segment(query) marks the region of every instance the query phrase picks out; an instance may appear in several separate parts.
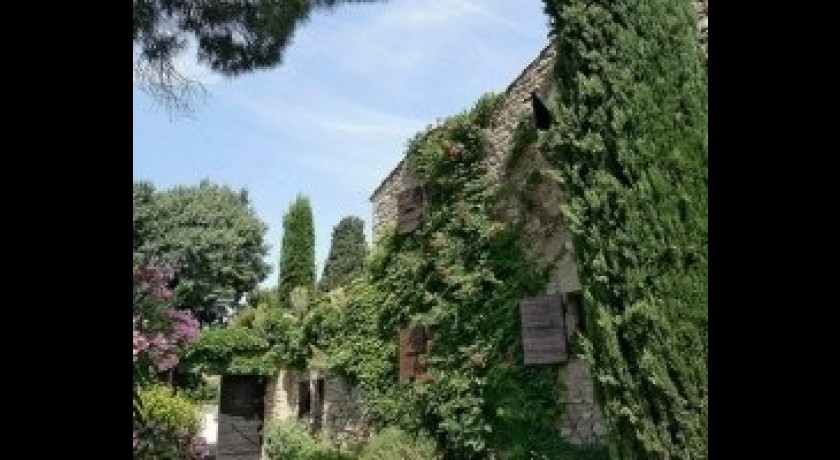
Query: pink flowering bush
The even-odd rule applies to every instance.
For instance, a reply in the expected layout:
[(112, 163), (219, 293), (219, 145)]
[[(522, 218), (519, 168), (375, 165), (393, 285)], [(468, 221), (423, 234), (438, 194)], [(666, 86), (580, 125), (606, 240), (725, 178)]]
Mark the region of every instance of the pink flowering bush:
[(169, 303), (173, 294), (168, 286), (174, 273), (170, 268), (151, 265), (145, 265), (136, 270), (134, 287), (133, 354), (135, 385), (135, 410), (133, 444), (136, 459), (200, 459), (206, 456), (207, 446), (203, 439), (197, 436), (199, 425), (196, 407), (187, 399), (175, 394), (171, 388), (156, 382), (158, 374), (173, 369), (178, 363), (186, 347), (198, 339), (199, 323), (190, 312), (173, 309)]
[(133, 358), (136, 366), (139, 360), (142, 365), (153, 366), (157, 372), (163, 372), (171, 369), (179, 362), (179, 357), (186, 346), (193, 343), (197, 340), (199, 331), (199, 323), (189, 312), (179, 311), (172, 309), (165, 309), (160, 312), (160, 318), (153, 322), (138, 316), (134, 316)]
[(174, 274), (170, 268), (151, 265), (144, 265), (137, 270), (135, 278), (133, 347), (133, 359), (136, 367), (153, 369), (157, 372), (163, 372), (172, 369), (177, 363), (185, 347), (198, 339), (199, 323), (190, 312), (175, 310), (166, 303), (171, 299), (172, 293), (168, 285)]

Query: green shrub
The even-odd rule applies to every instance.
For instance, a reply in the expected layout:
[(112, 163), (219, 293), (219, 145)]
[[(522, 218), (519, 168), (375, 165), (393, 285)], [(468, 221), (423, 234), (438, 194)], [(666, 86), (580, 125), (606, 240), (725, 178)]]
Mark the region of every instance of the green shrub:
[(363, 447), (357, 460), (433, 460), (438, 458), (434, 441), (426, 437), (415, 437), (406, 432), (395, 427), (389, 427), (371, 438)]
[(281, 247), (281, 256), (279, 266), (278, 293), (278, 299), (281, 305), (289, 302), (290, 295), (295, 288), (301, 286), (312, 289), (315, 285), (316, 274), (314, 228), (312, 210), (309, 197), (298, 195), (289, 208), (283, 218), (283, 233)]
[(195, 404), (215, 404), (219, 396), (219, 385), (218, 376), (214, 377), (193, 373), (182, 373), (175, 371), (173, 384), (181, 396), (185, 397)]
[(154, 385), (140, 390), (139, 394), (142, 405), (141, 411), (143, 423), (135, 426), (135, 436), (138, 441), (135, 452), (134, 459), (179, 459), (190, 458), (190, 445), (200, 428), (200, 422), (197, 409), (188, 399), (175, 393), (170, 387), (162, 385)]
[(265, 303), (256, 308), (248, 307), (254, 312), (249, 314), (249, 326), (228, 326), (211, 328), (202, 332), (197, 343), (190, 347), (182, 361), (184, 369), (194, 373), (207, 373), (220, 375), (227, 373), (246, 373), (268, 375), (283, 367), (298, 367), (305, 364), (305, 345), (302, 341), (302, 328), (298, 320), (280, 309), (274, 308)]
[(266, 436), (266, 455), (269, 460), (350, 460), (353, 458), (348, 454), (344, 453), (327, 441), (313, 438), (308, 432), (305, 426), (296, 421), (292, 420), (270, 424)]

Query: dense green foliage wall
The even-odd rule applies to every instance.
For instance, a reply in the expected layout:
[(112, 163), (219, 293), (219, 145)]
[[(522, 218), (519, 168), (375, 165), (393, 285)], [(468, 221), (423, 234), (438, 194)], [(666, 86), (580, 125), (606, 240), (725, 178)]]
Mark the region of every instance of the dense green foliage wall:
[(288, 303), (290, 293), (297, 287), (302, 286), (310, 289), (314, 288), (316, 279), (314, 228), (312, 209), (308, 197), (299, 195), (291, 205), (283, 218), (283, 232), (279, 268), (278, 291), (280, 304)]
[(544, 140), (542, 148), (555, 170), (569, 201), (562, 211), (575, 236), (575, 246), (590, 331), (585, 345), (609, 425), (612, 459), (707, 459), (708, 391), (707, 363), (708, 351), (708, 177), (707, 86), (704, 62), (698, 43), (697, 20), (691, 0), (546, 1), (546, 10), (552, 20), (553, 38), (559, 52), (555, 75), (560, 97), (555, 108), (559, 122)]
[[(499, 188), (489, 180), (485, 170), (486, 143), (482, 129), (493, 101), (484, 97), (473, 111), (449, 119), (440, 127), (418, 136), (409, 144), (408, 165), (424, 183), (430, 210), (425, 224), (411, 234), (399, 235), (391, 230), (383, 238), (371, 258), (369, 278), (356, 280), (338, 297), (317, 306), (312, 312), (325, 311), (311, 337), (327, 358), (329, 367), (343, 373), (362, 388), (366, 413), (377, 426), (397, 426), (415, 433), (428, 433), (450, 459), (486, 458), (504, 453), (510, 458), (586, 458), (599, 452), (576, 451), (563, 444), (556, 429), (560, 409), (557, 366), (523, 367), (518, 308), (519, 299), (539, 293), (546, 283), (548, 267), (537, 267), (527, 259), (518, 229), (494, 219), (492, 212)], [(410, 324), (431, 326), (436, 337), (428, 361), (432, 382), (397, 384), (397, 330)]]
[(353, 216), (342, 218), (333, 230), (330, 251), (324, 267), (323, 273), (319, 283), (319, 290), (327, 291), (346, 284), (353, 279), (364, 274), (365, 261), (367, 256), (367, 245), (365, 240), (363, 219)]
[(227, 326), (208, 329), (202, 332), (197, 342), (189, 348), (180, 366), (183, 370), (194, 373), (227, 374), (250, 374), (271, 375), (282, 367), (303, 368), (306, 364), (306, 347), (303, 337), (303, 327), (300, 320), (282, 309), (277, 308), (273, 301), (245, 308)]

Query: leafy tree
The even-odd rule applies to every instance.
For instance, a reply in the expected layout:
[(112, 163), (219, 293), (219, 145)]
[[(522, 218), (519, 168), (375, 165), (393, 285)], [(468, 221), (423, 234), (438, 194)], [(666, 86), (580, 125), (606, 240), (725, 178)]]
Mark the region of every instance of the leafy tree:
[(198, 186), (179, 186), (166, 191), (156, 192), (150, 183), (134, 183), (134, 243), (135, 259), (139, 261), (154, 261), (174, 266), (177, 274), (176, 303), (182, 308), (190, 308), (204, 324), (215, 323), (223, 317), (218, 310), (219, 301), (227, 300), (229, 304), (236, 304), (244, 294), (254, 289), (271, 270), (263, 260), (268, 250), (263, 240), (267, 228), (249, 205), (247, 194), (204, 181)]
[(362, 275), (364, 271), (367, 248), (364, 233), (364, 222), (359, 217), (351, 216), (342, 219), (336, 226), (333, 231), (330, 251), (325, 264), (319, 287), (322, 291), (328, 291), (340, 286), (344, 285), (354, 278)]
[(277, 292), (275, 288), (265, 288), (259, 287), (248, 294), (246, 303), (248, 307), (252, 307), (255, 308), (262, 305), (266, 305), (271, 308), (275, 308), (278, 307), (277, 302)]
[(196, 84), (185, 79), (173, 66), (173, 59), (188, 48), (189, 41), (195, 43), (197, 61), (206, 64), (213, 70), (227, 76), (233, 76), (260, 69), (270, 68), (282, 63), (283, 53), (297, 28), (308, 19), (313, 10), (329, 10), (340, 4), (353, 3), (369, 3), (375, 0), (133, 0), (133, 40), (135, 55), (135, 74), (141, 86), (166, 103), (182, 106), (191, 93), (197, 90)]
[(559, 90), (558, 125), (545, 137), (544, 152), (562, 184), (569, 203), (560, 206), (574, 236), (589, 331), (585, 347), (609, 425), (613, 459), (708, 459), (708, 104), (706, 75), (693, 0), (629, 0), (617, 1), (566, 0), (546, 2), (559, 57), (555, 70)]
[(133, 187), (133, 207), (134, 211), (133, 220), (133, 250), (136, 255), (140, 247), (149, 237), (151, 222), (154, 218), (154, 210), (151, 204), (154, 192), (154, 188), (151, 183), (143, 182), (134, 182)]
[(313, 288), (315, 284), (315, 249), (313, 216), (309, 198), (299, 194), (292, 203), (283, 218), (283, 234), (279, 267), (278, 294), (280, 304), (288, 304), (290, 293), (297, 287)]

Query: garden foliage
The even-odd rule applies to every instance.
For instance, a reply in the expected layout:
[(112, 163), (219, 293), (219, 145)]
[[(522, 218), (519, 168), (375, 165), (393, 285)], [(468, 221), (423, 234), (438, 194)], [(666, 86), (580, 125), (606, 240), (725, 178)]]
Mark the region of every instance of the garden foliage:
[(177, 365), (184, 350), (197, 339), (199, 327), (198, 322), (189, 311), (181, 311), (171, 308), (170, 301), (172, 294), (168, 287), (173, 271), (166, 267), (143, 265), (136, 269), (134, 281), (133, 336), (134, 456), (140, 459), (175, 458), (202, 458), (205, 443), (197, 434), (198, 429), (196, 407), (186, 398), (175, 395), (169, 387), (160, 385), (160, 373), (170, 371)]
[(280, 304), (288, 304), (292, 291), (297, 287), (314, 288), (316, 275), (314, 228), (312, 210), (308, 197), (299, 195), (292, 203), (283, 218), (283, 232), (281, 248), (281, 256), (279, 264), (278, 297)]
[[(485, 174), (486, 141), (481, 127), (486, 125), (492, 100), (484, 97), (474, 110), (448, 119), (442, 125), (416, 136), (409, 145), (408, 165), (424, 184), (430, 210), (424, 226), (409, 234), (399, 235), (392, 229), (373, 250), (368, 277), (351, 283), (343, 296), (330, 300), (336, 318), (320, 321), (322, 333), (313, 336), (332, 368), (360, 386), (368, 418), (378, 427), (397, 426), (411, 433), (427, 432), (447, 458), (468, 459), (506, 455), (510, 458), (557, 458), (557, 452), (579, 452), (561, 442), (554, 423), (559, 417), (558, 366), (523, 367), (518, 300), (539, 293), (547, 280), (548, 267), (538, 267), (527, 258), (518, 229), (493, 217), (499, 189)], [(408, 325), (424, 325), (432, 328), (435, 342), (427, 359), (431, 382), (397, 384), (397, 330)], [(580, 451), (580, 455), (600, 454)]]
[(365, 262), (367, 255), (367, 246), (364, 233), (364, 223), (359, 217), (352, 216), (341, 219), (333, 231), (330, 251), (324, 266), (323, 274), (319, 282), (319, 290), (328, 291), (346, 284), (353, 279), (364, 274)]
[(203, 459), (207, 451), (207, 446), (204, 440), (198, 436), (200, 422), (196, 408), (188, 399), (175, 393), (171, 386), (155, 384), (140, 390), (143, 424), (134, 430), (134, 459), (150, 460), (165, 459)]
[(281, 422), (275, 422), (270, 424), (267, 431), (265, 450), (268, 460), (352, 460), (350, 453), (342, 452), (339, 448), (328, 441), (313, 437), (306, 426), (295, 420), (290, 420)]
[(547, 1), (546, 6), (558, 55), (555, 74), (559, 95), (555, 109), (559, 123), (542, 141), (542, 147), (569, 201), (561, 208), (573, 235), (590, 331), (584, 344), (609, 425), (612, 459), (703, 459), (708, 457), (708, 184), (707, 81), (692, 0)]
[(133, 244), (135, 264), (147, 263), (171, 267), (177, 274), (177, 282), (171, 302), (180, 308), (189, 308), (203, 324), (221, 323), (222, 315), (218, 308), (218, 300), (229, 299), (233, 306), (246, 293), (256, 288), (269, 272), (269, 267), (263, 260), (268, 250), (263, 240), (267, 227), (256, 214), (244, 190), (237, 192), (225, 186), (203, 181), (197, 186), (180, 186), (157, 192), (150, 183), (134, 182), (134, 223)]
[(434, 441), (424, 436), (416, 436), (394, 427), (389, 427), (375, 435), (365, 443), (357, 457), (358, 460), (391, 460), (395, 459), (408, 460), (435, 460), (439, 458)]

